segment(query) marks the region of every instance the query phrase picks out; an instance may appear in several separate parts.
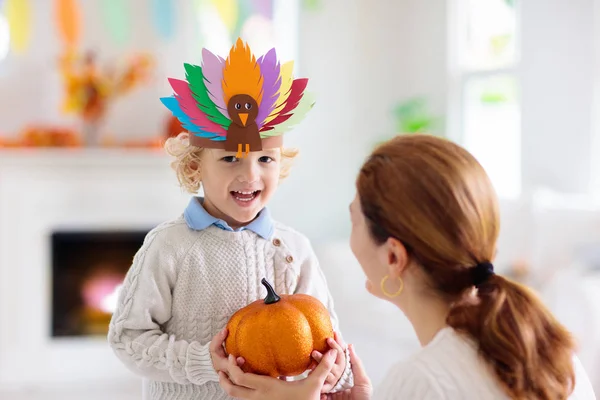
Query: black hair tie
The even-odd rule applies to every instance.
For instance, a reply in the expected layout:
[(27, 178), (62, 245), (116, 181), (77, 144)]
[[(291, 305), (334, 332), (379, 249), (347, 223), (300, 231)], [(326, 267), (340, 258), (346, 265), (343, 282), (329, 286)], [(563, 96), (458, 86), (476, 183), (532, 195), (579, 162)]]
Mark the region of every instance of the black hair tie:
[(492, 263), (488, 262), (484, 262), (478, 264), (470, 269), (471, 271), (472, 279), (474, 286), (478, 287), (480, 285), (486, 282), (494, 273), (494, 268)]

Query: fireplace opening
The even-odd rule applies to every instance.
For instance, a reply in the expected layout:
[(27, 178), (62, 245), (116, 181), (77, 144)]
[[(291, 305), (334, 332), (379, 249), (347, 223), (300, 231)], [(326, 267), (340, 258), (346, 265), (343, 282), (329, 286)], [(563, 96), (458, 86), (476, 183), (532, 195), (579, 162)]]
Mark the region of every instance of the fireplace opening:
[(52, 262), (52, 337), (93, 336), (107, 336), (110, 319), (116, 306), (119, 290), (135, 254), (141, 246), (148, 231), (56, 231), (51, 236)]

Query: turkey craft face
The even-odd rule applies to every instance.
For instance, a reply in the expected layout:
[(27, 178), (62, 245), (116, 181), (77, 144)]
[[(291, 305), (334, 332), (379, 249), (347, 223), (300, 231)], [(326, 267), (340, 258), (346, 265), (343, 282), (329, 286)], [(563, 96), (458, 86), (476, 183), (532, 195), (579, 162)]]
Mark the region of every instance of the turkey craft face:
[(258, 127), (255, 121), (258, 111), (258, 104), (250, 95), (244, 94), (239, 94), (231, 97), (228, 103), (227, 111), (232, 122), (227, 131), (228, 139), (225, 144), (225, 150), (232, 152), (236, 152), (236, 158), (247, 157), (250, 151), (262, 151), (262, 143)]
[(248, 127), (256, 123), (255, 119), (258, 114), (258, 106), (255, 100), (251, 96), (243, 94), (232, 96), (229, 102), (227, 110), (232, 121), (240, 127)]

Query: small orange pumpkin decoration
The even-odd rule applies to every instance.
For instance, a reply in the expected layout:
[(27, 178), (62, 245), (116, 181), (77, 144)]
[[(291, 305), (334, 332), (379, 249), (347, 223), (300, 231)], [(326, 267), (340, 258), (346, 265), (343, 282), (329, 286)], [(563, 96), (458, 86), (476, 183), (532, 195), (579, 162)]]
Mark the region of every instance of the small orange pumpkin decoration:
[(282, 376), (298, 376), (309, 368), (312, 361), (311, 353), (314, 349), (324, 354), (329, 348), (326, 338), (333, 338), (333, 330), (329, 313), (319, 300), (309, 295), (303, 294), (283, 295), (279, 296), (264, 277), (261, 282), (267, 288), (267, 295), (264, 300), (258, 300), (239, 310), (231, 317), (227, 325), (229, 332), (225, 345), (227, 352), (237, 357), (242, 357), (246, 360), (242, 367), (242, 371), (275, 377)]

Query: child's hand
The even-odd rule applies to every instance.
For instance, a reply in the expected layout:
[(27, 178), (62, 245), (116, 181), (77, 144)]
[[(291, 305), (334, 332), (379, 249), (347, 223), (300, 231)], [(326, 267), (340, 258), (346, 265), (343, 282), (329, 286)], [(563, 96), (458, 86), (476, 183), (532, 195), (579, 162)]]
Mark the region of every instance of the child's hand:
[[(228, 334), (227, 328), (226, 327), (216, 335), (214, 337), (209, 345), (209, 349), (212, 361), (213, 367), (216, 372), (222, 371), (224, 372), (228, 372), (228, 356), (225, 351), (223, 344)], [(236, 360), (239, 367), (244, 363), (244, 359), (240, 357), (239, 356)]]
[[(335, 331), (334, 336), (335, 340), (329, 338), (327, 342), (331, 349), (337, 350), (337, 356), (335, 362), (335, 364), (329, 373), (321, 390), (322, 393), (326, 393), (332, 390), (335, 386), (344, 372), (346, 365), (346, 357), (345, 353), (346, 345)], [(312, 353), (312, 357), (318, 362), (320, 362), (323, 356), (320, 352), (314, 350)]]

